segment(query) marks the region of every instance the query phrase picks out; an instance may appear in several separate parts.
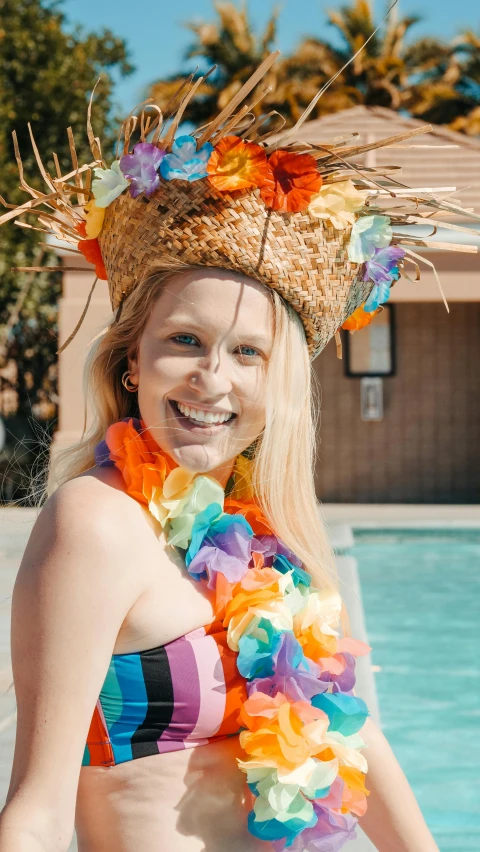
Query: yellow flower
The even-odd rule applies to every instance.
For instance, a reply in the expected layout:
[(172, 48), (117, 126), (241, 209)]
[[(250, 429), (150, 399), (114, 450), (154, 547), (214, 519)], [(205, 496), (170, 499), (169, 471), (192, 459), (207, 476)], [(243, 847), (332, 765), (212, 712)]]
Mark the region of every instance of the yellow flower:
[(186, 549), (189, 545), (195, 517), (212, 503), (218, 503), (223, 510), (224, 493), (219, 483), (215, 480), (207, 476), (197, 476), (193, 473), (179, 467), (172, 470), (166, 478), (163, 487), (154, 486), (149, 504), (149, 510), (164, 528), (168, 521), (170, 526), (167, 540), (169, 544), (175, 545)]
[(85, 207), (86, 229), (86, 237), (89, 239), (96, 239), (101, 232), (105, 216), (105, 208), (101, 208), (97, 207), (94, 199), (91, 199)]
[(351, 180), (328, 184), (324, 184), (317, 195), (311, 201), (308, 210), (315, 216), (322, 219), (329, 219), (334, 227), (340, 230), (344, 230), (355, 222), (355, 213), (363, 207), (369, 192), (357, 190)]

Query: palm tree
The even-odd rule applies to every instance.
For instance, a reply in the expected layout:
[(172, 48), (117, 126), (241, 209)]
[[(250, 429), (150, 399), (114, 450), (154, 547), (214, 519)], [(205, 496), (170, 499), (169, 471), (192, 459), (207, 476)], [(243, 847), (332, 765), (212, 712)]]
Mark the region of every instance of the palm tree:
[[(261, 85), (271, 89), (253, 109), (254, 115), (276, 109), (286, 120), (287, 126), (294, 124), (315, 95), (329, 80), (338, 75), (317, 104), (311, 118), (361, 104), (382, 106), (439, 124), (449, 124), (455, 129), (470, 133), (480, 131), (480, 39), (470, 32), (448, 44), (431, 37), (413, 41), (408, 37), (419, 20), (417, 16), (398, 17), (395, 9), (371, 39), (376, 25), (371, 0), (354, 0), (349, 4), (328, 13), (328, 24), (337, 31), (335, 44), (328, 40), (312, 36), (304, 39), (292, 54), (277, 61)], [(257, 37), (252, 31), (245, 4), (240, 8), (230, 2), (214, 3), (218, 19), (216, 23), (187, 24), (196, 37), (185, 57), (189, 60), (198, 55), (205, 67), (218, 66), (199, 90), (200, 97), (189, 106), (185, 117), (197, 125), (209, 122), (226, 104), (275, 45), (277, 11), (273, 13), (263, 33)], [(162, 109), (188, 72), (152, 84), (150, 94)], [(345, 69), (341, 70), (361, 47), (365, 47)], [(253, 94), (253, 100), (261, 92), (258, 87)]]
[(412, 81), (416, 81), (417, 98), (424, 97), (429, 84), (429, 74), (439, 63), (448, 61), (452, 49), (434, 39), (422, 39), (407, 47), (406, 40), (411, 30), (419, 20), (418, 16), (398, 17), (394, 9), (382, 27), (372, 36), (376, 26), (370, 0), (353, 0), (352, 4), (328, 13), (328, 22), (340, 38), (340, 47), (334, 47), (330, 41), (313, 37), (304, 40), (292, 57), (286, 62), (288, 75), (296, 89), (298, 106), (303, 108), (305, 101), (341, 69), (364, 46), (358, 55), (338, 77), (318, 103), (315, 112), (316, 116), (361, 104), (386, 107), (395, 110), (412, 109), (411, 91)]
[[(189, 105), (186, 118), (198, 125), (209, 121), (219, 113), (273, 49), (273, 43), (275, 39), (277, 12), (274, 11), (261, 35), (257, 36), (253, 33), (245, 3), (239, 9), (232, 3), (227, 2), (223, 3), (215, 2), (214, 7), (219, 19), (217, 23), (190, 23), (186, 25), (196, 37), (184, 56), (186, 61), (199, 56), (205, 71), (216, 65), (215, 69), (198, 91), (198, 97)], [(152, 84), (149, 94), (162, 110), (191, 71), (186, 70), (167, 79), (158, 81)], [(275, 87), (275, 71), (263, 79), (261, 86), (262, 91), (269, 86)], [(261, 90), (256, 89), (250, 98), (254, 100)], [(254, 108), (255, 114), (261, 112), (263, 108)]]

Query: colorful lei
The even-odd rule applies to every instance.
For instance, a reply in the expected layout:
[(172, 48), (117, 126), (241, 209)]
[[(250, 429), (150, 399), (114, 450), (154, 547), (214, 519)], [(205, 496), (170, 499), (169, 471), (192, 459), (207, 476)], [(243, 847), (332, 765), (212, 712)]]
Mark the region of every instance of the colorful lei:
[(126, 418), (111, 425), (94, 452), (97, 465), (117, 467), (122, 473), (128, 494), (146, 506), (162, 525), (168, 543), (184, 549), (185, 566), (193, 579), (205, 581), (215, 592), (215, 616), (223, 621), (229, 647), (238, 653), (237, 668), (246, 681), (248, 696), (239, 714), (240, 740), (246, 759), (237, 761), (255, 801), (248, 817), (248, 828), (255, 837), (272, 843), (275, 851), (337, 852), (347, 840), (354, 839), (356, 819), (366, 812), (365, 774), (368, 766), (360, 750), (365, 745), (359, 733), (369, 713), (364, 702), (353, 694), (355, 657), (369, 652), (369, 646), (351, 638), (339, 638), (341, 599), (336, 591), (315, 589), (299, 558), (281, 542), (254, 501), (250, 481), (251, 461), (239, 455), (225, 492), (213, 478), (190, 473), (175, 464), (152, 439), (142, 419)]
[(389, 299), (391, 284), (399, 278), (398, 262), (405, 256), (405, 250), (391, 244), (393, 235), (389, 217), (380, 215), (355, 215), (368, 210), (366, 203), (369, 192), (357, 189), (351, 180), (324, 183), (315, 159), (311, 154), (277, 150), (268, 156), (262, 145), (246, 141), (235, 135), (225, 136), (214, 146), (208, 141), (197, 150), (197, 141), (194, 136), (182, 135), (173, 141), (171, 153), (148, 142), (137, 143), (131, 152), (114, 161), (109, 169), (95, 168), (92, 186), (93, 199), (84, 207), (86, 230), (80, 235), (86, 239), (79, 242), (78, 248), (90, 262), (95, 263), (98, 278), (106, 278), (97, 237), (101, 233), (106, 208), (128, 188), (132, 197), (150, 196), (160, 188), (162, 181), (180, 180), (189, 182), (206, 179), (220, 192), (234, 192), (257, 188), (266, 207), (284, 213), (308, 212), (317, 218), (327, 220), (337, 230), (352, 229), (347, 255), (352, 262), (364, 264), (364, 280), (374, 284), (370, 297), (342, 327), (352, 330), (369, 324), (382, 304)]

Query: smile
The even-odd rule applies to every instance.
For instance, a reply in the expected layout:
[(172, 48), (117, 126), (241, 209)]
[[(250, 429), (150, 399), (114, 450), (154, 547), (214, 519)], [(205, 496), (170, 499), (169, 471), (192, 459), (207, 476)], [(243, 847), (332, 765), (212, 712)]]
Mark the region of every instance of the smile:
[(231, 422), (238, 416), (232, 412), (211, 411), (190, 406), (173, 400), (168, 400), (177, 418), (183, 427), (191, 431), (205, 432), (209, 434), (214, 434), (228, 427)]

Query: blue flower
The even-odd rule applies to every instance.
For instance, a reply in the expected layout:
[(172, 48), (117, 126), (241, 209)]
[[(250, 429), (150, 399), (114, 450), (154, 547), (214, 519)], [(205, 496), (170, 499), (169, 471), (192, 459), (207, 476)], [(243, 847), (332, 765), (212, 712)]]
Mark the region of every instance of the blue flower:
[(262, 639), (247, 633), (242, 635), (239, 641), (239, 652), (237, 660), (237, 668), (242, 676), (248, 679), (270, 677), (274, 672), (274, 663), (273, 656), (282, 644), (284, 633), (277, 631), (268, 620), (261, 618), (257, 626), (265, 633)]
[(288, 573), (289, 571), (293, 571), (292, 578), (294, 585), (297, 586), (301, 583), (308, 587), (311, 583), (311, 576), (301, 568), (291, 563), (284, 554), (277, 553), (274, 558), (273, 563), (274, 568), (284, 574)]
[(392, 237), (392, 230), (389, 217), (381, 215), (374, 215), (358, 218), (352, 228), (350, 240), (348, 247), (348, 257), (351, 262), (358, 263), (362, 263), (372, 258), (376, 248), (384, 248), (390, 244)]
[(173, 143), (171, 153), (167, 154), (163, 160), (160, 167), (160, 172), (162, 177), (167, 180), (178, 179), (178, 180), (195, 181), (207, 177), (207, 164), (213, 150), (211, 143), (207, 142), (197, 151), (195, 138), (191, 136), (185, 135), (177, 138)]
[(390, 294), (390, 287), (391, 281), (374, 286), (367, 299), (364, 305), (364, 311), (370, 313), (375, 311), (381, 303), (382, 304), (388, 301)]
[(368, 715), (368, 708), (363, 700), (355, 696), (345, 694), (341, 692), (335, 693), (324, 692), (323, 694), (316, 695), (312, 698), (311, 702), (313, 706), (318, 708), (325, 712), (329, 718), (329, 730), (338, 731), (344, 736), (349, 736), (358, 732), (362, 727)]

